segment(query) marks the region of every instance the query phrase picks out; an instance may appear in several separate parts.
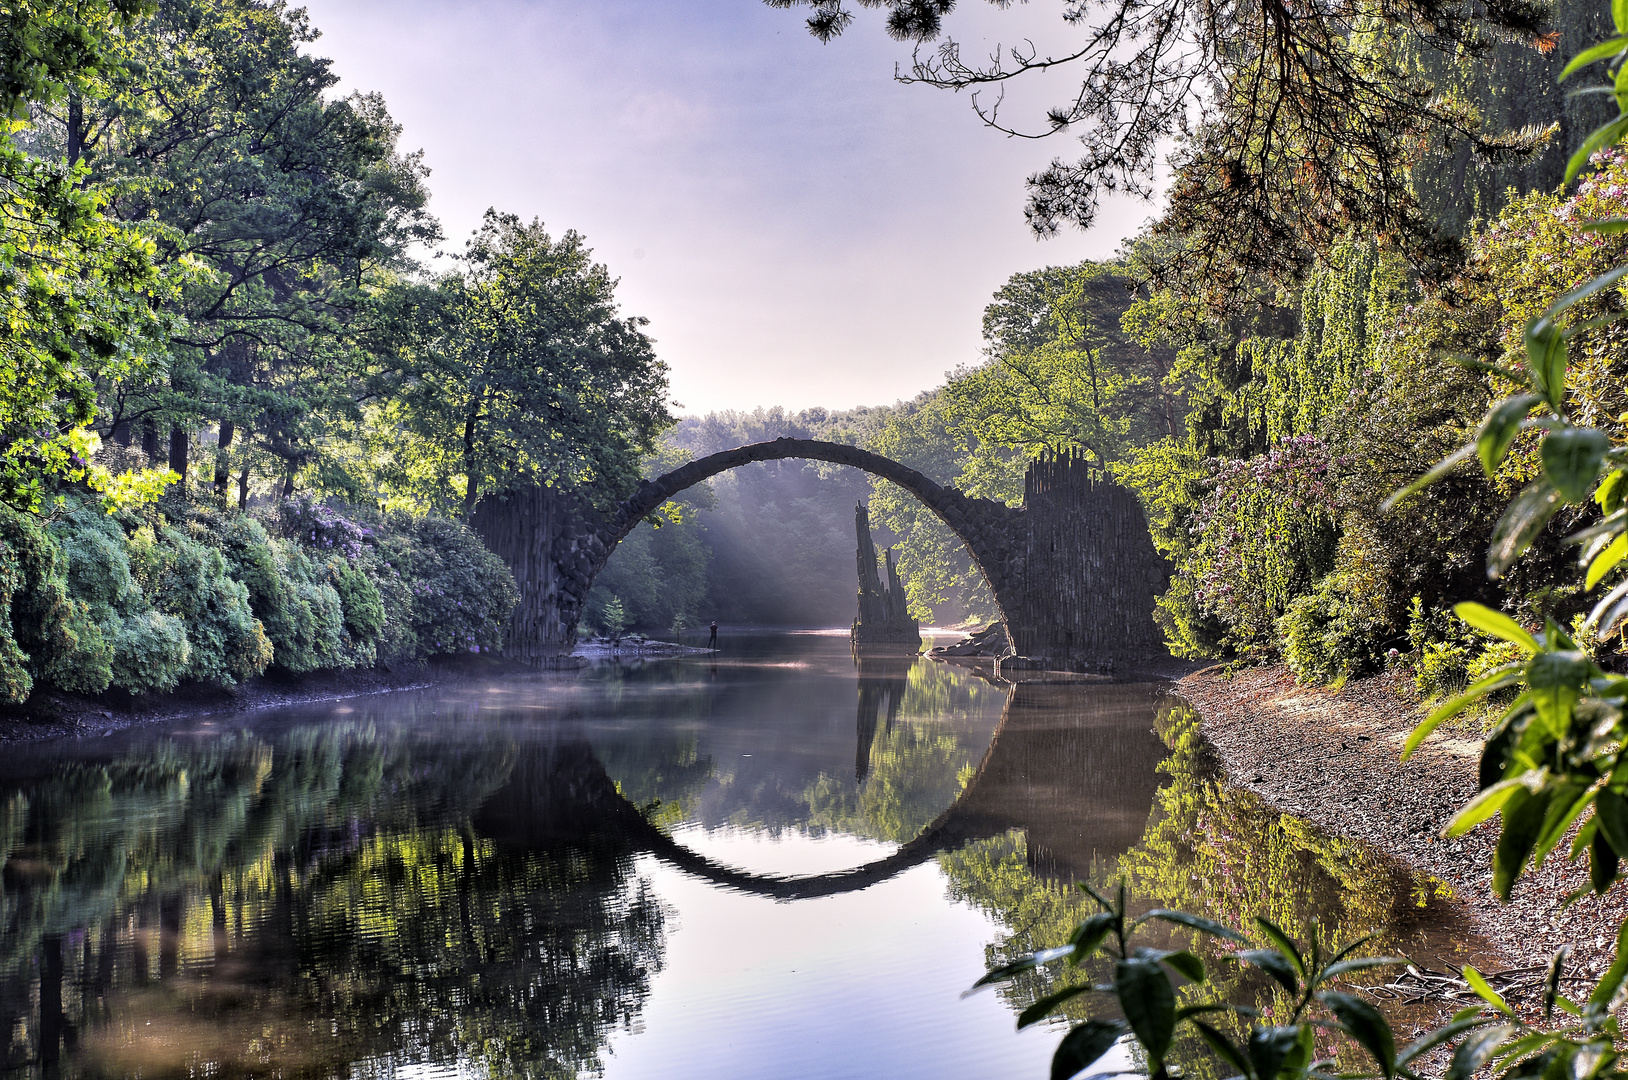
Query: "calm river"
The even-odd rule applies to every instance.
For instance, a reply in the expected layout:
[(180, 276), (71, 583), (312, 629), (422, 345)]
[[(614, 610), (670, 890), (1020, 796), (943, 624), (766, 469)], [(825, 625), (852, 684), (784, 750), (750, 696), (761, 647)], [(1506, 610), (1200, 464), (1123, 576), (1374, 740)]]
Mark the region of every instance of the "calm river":
[(1139, 898), (1241, 923), (1258, 910), (1301, 928), (1315, 917), (1334, 937), (1384, 927), (1387, 947), (1443, 955), (1462, 944), (1438, 884), (1406, 877), (1372, 850), (1323, 836), (1215, 780), (1190, 712), (1158, 685), (1003, 686), (928, 660), (854, 663), (844, 636), (787, 633), (725, 643), (724, 654), (203, 719), (92, 740), (9, 747), (0, 763), (0, 841), (5, 847), (0, 992), (9, 1074), (19, 1076), (792, 1078), (1043, 1078), (1061, 1028), (1013, 1029), (1017, 1010), (1057, 986), (1041, 978), (961, 999), (990, 962), (1060, 942), (1086, 910), (1072, 881), (1129, 882)]

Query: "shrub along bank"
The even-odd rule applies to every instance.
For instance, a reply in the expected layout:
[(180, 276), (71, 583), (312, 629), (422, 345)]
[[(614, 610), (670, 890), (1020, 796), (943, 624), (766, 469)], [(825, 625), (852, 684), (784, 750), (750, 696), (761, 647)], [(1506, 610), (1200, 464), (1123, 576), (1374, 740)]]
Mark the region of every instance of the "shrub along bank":
[(66, 500), (55, 513), (41, 517), (0, 506), (0, 700), (19, 705), (42, 685), (84, 695), (116, 690), (135, 695), (171, 692), (186, 682), (227, 687), (275, 668), (296, 674), (418, 662), (440, 655), (483, 652), (499, 647), (516, 594), (512, 574), (465, 526), (436, 517), (339, 509), (301, 498), (244, 512), (173, 497), (109, 516), (92, 500)]

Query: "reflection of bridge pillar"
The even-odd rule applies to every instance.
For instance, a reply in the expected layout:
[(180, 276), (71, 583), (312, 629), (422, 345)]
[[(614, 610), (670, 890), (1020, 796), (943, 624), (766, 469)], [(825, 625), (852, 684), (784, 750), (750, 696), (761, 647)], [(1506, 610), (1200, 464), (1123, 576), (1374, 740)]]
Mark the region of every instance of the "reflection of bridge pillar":
[(899, 714), (911, 665), (916, 662), (914, 658), (873, 657), (861, 655), (858, 660), (858, 680), (857, 729), (855, 766), (856, 780), (862, 783), (868, 774), (877, 731), (882, 722), (882, 706), (886, 700), (885, 734), (891, 734)]

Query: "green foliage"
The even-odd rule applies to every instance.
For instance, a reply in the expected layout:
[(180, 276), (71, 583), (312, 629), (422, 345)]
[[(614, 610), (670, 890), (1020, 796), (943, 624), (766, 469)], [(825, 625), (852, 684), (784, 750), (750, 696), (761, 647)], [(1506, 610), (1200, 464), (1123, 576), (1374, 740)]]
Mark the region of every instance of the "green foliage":
[(1347, 576), (1336, 571), (1325, 576), (1314, 590), (1293, 600), (1278, 622), (1284, 661), (1301, 683), (1337, 684), (1354, 675), (1378, 668), (1383, 661), (1377, 644), (1383, 637), (1386, 627)]
[(1127, 448), (1178, 433), (1183, 410), (1181, 395), (1169, 378), (1175, 351), (1134, 341), (1121, 328), (1121, 316), (1132, 302), (1133, 282), (1122, 263), (1088, 263), (1015, 275), (996, 294), (983, 319), (988, 362), (954, 372), (944, 391), (951, 425), (971, 453), (964, 470), (971, 477), (994, 466), (1009, 474), (1015, 449), (1017, 484), (1021, 484), (1022, 463), (1045, 452), (1083, 446), (1103, 468), (1120, 457)]
[(637, 479), (640, 459), (654, 451), (656, 436), (672, 422), (665, 405), (666, 367), (656, 359), (640, 318), (620, 318), (614, 299), (615, 282), (604, 265), (592, 263), (584, 238), (572, 231), (555, 241), (541, 226), (490, 210), (460, 257), (464, 272), (447, 276), (413, 305), (414, 333), (394, 396), (374, 419), (382, 478), (429, 507), (472, 513), (482, 492), (522, 483), (575, 485), (600, 502), (624, 497)]
[(416, 516), (400, 511), (385, 515), (373, 541), (382, 568), (398, 574), (407, 587), (409, 605), (405, 620), (412, 630), (414, 651), (402, 659), (419, 659), (442, 654), (487, 652), (501, 647), (509, 616), (518, 596), (513, 577), (505, 565), (482, 546), (478, 538), (463, 525), (432, 516)]
[[(1319, 440), (1308, 436), (1286, 440), (1279, 448), (1251, 460), (1214, 463), (1210, 491), (1192, 519), (1193, 545), (1179, 573), (1196, 609), (1225, 627), (1219, 646), (1241, 658), (1271, 657), (1278, 647), (1277, 622), (1289, 605), (1332, 569), (1337, 534), (1332, 505), (1332, 465), (1327, 449)], [(1175, 643), (1189, 654), (1202, 654), (1206, 641), (1191, 639)]]
[[(0, 667), (8, 699), (21, 702), (37, 684), (92, 695), (110, 688), (133, 694), (168, 692), (187, 680), (230, 686), (275, 664), (291, 673), (419, 660), (443, 653), (493, 648), (500, 644), (514, 595), (513, 578), (465, 527), (398, 513), (365, 528), (325, 507), (284, 515), (309, 542), (273, 535), (252, 515), (170, 500), (144, 514), (111, 518), (83, 499), (46, 527), (26, 514), (0, 518)], [(336, 534), (355, 546), (335, 551)]]
[[(872, 523), (897, 538), (898, 568), (913, 616), (946, 624), (970, 619), (990, 621), (997, 617), (997, 608), (981, 573), (975, 568), (961, 540), (913, 495), (888, 482), (876, 482), (868, 504)], [(957, 423), (947, 388), (926, 394), (892, 411), (882, 428), (865, 444), (870, 450), (915, 469), (941, 483), (952, 483), (986, 497), (1010, 499), (1021, 498), (1021, 463), (1012, 451), (985, 445), (977, 436)]]
[(183, 678), (225, 686), (233, 686), (238, 680), (260, 674), (273, 657), (273, 647), (250, 609), (248, 587), (229, 576), (227, 564), (219, 551), (173, 527), (142, 526), (130, 537), (129, 548), (133, 577), (153, 611), (179, 619), (186, 630), (189, 656)]
[(150, 610), (121, 620), (111, 642), (114, 653), (110, 667), (110, 679), (113, 686), (132, 694), (163, 693), (175, 690), (191, 666), (191, 649), (185, 624), (177, 617)]
[[(1150, 1076), (1162, 1080), (1185, 1073), (1172, 1059), (1178, 1028), (1185, 1023), (1235, 1072), (1251, 1080), (1281, 1080), (1345, 1074), (1337, 1057), (1319, 1057), (1319, 1031), (1334, 1031), (1363, 1053), (1389, 1078), (1422, 1050), (1418, 1043), (1399, 1053), (1389, 1024), (1377, 1010), (1361, 998), (1331, 989), (1333, 981), (1352, 972), (1407, 962), (1397, 957), (1355, 958), (1365, 938), (1325, 952), (1326, 944), (1315, 931), (1308, 941), (1297, 942), (1264, 915), (1255, 917), (1259, 944), (1215, 919), (1160, 907), (1137, 916), (1130, 908), (1126, 886), (1105, 892), (1081, 884), (1101, 910), (1076, 926), (1067, 944), (1022, 956), (987, 973), (972, 989), (1008, 980), (1037, 968), (1065, 961), (1074, 968), (1104, 954), (1112, 963), (1111, 980), (1104, 984), (1076, 983), (1035, 1002), (1018, 1017), (1019, 1029), (1047, 1019), (1067, 1002), (1088, 994), (1112, 999), (1116, 1007), (1070, 1028), (1053, 1057), (1052, 1076), (1064, 1080), (1085, 1070), (1125, 1036), (1133, 1036), (1146, 1055)], [(1203, 986), (1212, 974), (1193, 951), (1154, 947), (1166, 934), (1133, 948), (1138, 930), (1158, 922), (1253, 947), (1232, 952), (1230, 961), (1262, 971), (1282, 985), (1289, 1005), (1277, 1023), (1252, 1023), (1238, 1041), (1214, 1024), (1230, 1016), (1253, 1017), (1255, 1011), (1226, 1001), (1183, 1002), (1191, 995), (1178, 996), (1178, 987)]]
[(104, 431), (126, 421), (157, 423), (160, 437), (225, 422), (215, 468), (255, 466), (284, 484), (302, 469), (317, 470), (333, 437), (359, 413), (356, 401), (370, 372), (370, 347), (383, 345), (369, 292), (406, 264), (407, 246), (440, 238), (438, 228), (425, 212), (424, 169), (416, 157), (397, 150), (399, 131), (378, 95), (331, 93), (339, 77), (311, 47), (317, 36), (302, 10), (251, 0), (162, 0), (122, 39), (124, 70), (101, 91), (46, 110), (34, 135), (38, 153), (83, 161), (92, 178), (118, 184), (107, 213), (119, 221), (138, 223), (161, 239), (154, 253), (166, 271), (195, 270), (162, 310), (178, 317), (166, 340), (167, 362), (148, 377), (104, 383)]
[(30, 104), (42, 108), (104, 87), (117, 68), (119, 32), (149, 5), (129, 0), (68, 5), (13, 5), (0, 18), (2, 82), (0, 91), (0, 299), (0, 502), (32, 511), (60, 481), (87, 481), (99, 489), (119, 488), (119, 481), (92, 461), (98, 440), (89, 429), (96, 417), (98, 381), (139, 376), (158, 363), (167, 323), (155, 308), (173, 293), (180, 276), (160, 274), (154, 265), (155, 245), (145, 231), (120, 226), (105, 213), (112, 189), (92, 182), (69, 161), (43, 161), (29, 155), (19, 143)]
[(622, 600), (613, 594), (607, 598), (599, 615), (599, 619), (603, 624), (608, 635), (614, 638), (619, 638), (626, 626), (626, 613)]

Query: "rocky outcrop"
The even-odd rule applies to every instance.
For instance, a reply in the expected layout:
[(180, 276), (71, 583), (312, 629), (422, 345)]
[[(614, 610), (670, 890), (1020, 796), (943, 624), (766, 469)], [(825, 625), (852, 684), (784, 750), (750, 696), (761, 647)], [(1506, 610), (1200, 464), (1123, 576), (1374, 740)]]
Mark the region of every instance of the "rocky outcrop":
[(863, 503), (856, 505), (856, 519), (858, 586), (858, 613), (851, 630), (851, 639), (856, 650), (882, 646), (907, 648), (913, 652), (919, 649), (921, 642), (919, 623), (909, 614), (906, 594), (898, 575), (891, 547), (885, 550), (885, 583), (878, 574), (877, 553), (870, 533), (867, 507)]

